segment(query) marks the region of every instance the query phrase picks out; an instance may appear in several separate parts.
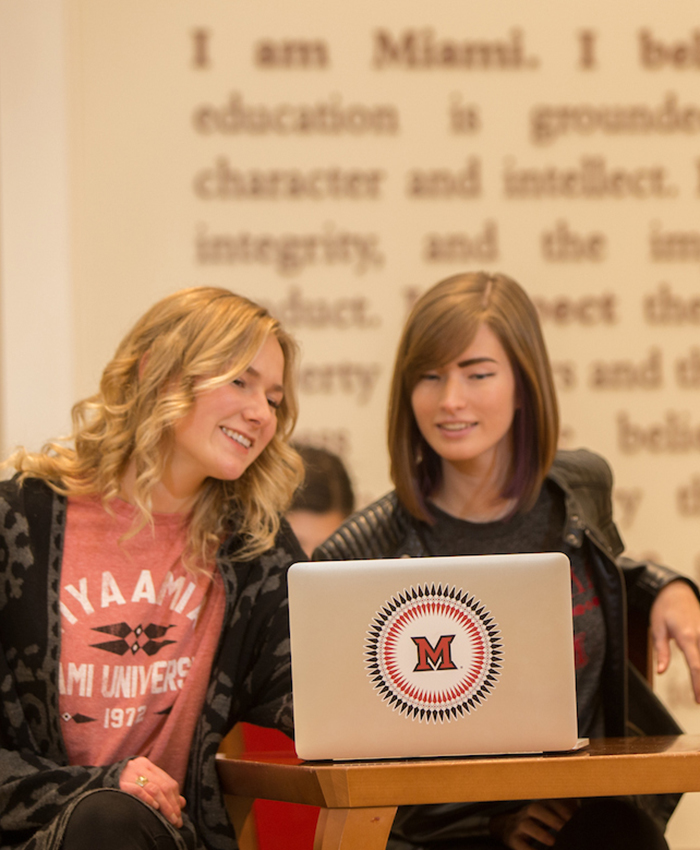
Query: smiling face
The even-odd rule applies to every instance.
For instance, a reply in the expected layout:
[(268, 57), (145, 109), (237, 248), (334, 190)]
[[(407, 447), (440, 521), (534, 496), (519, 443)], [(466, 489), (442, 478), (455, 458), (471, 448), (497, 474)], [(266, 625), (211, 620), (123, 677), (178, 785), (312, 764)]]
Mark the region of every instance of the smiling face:
[(208, 477), (229, 481), (237, 480), (263, 451), (275, 434), (277, 426), (276, 410), (283, 399), (284, 357), (280, 344), (274, 335), (269, 335), (246, 371), (229, 383), (197, 394), (192, 409), (173, 426), (173, 450), (167, 472), (167, 488), (181, 497), (188, 495), (194, 496)]
[(441, 368), (428, 371), (420, 376), (411, 394), (411, 404), (418, 428), (428, 444), (441, 459), (444, 473), (448, 466), (459, 472), (479, 474), (485, 471), (498, 476), (510, 467), (512, 453), (510, 434), (516, 407), (515, 377), (508, 356), (498, 338), (486, 324), (481, 323), (471, 344), (456, 358)]

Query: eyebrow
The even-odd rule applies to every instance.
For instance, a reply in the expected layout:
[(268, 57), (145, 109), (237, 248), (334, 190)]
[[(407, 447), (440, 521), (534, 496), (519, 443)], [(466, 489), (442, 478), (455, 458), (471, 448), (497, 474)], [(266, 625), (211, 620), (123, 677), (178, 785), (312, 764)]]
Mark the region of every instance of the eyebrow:
[(476, 357), (457, 362), (458, 367), (462, 368), (486, 362), (491, 363), (498, 364), (498, 361), (496, 359), (488, 357)]
[[(251, 366), (246, 369), (246, 373), (251, 375), (256, 378), (261, 378), (260, 374), (258, 370)], [(284, 387), (278, 384), (276, 384), (271, 387), (269, 391), (275, 393), (280, 393), (284, 396)]]

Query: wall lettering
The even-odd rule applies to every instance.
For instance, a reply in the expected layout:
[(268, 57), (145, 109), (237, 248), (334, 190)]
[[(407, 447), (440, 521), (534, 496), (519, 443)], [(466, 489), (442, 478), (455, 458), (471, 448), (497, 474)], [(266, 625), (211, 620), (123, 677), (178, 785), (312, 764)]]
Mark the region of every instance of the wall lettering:
[(439, 37), (431, 27), (419, 28), (408, 28), (398, 36), (385, 29), (375, 30), (373, 42), (374, 47), (373, 67), (380, 70), (395, 66), (413, 69), (431, 69), (440, 68), (465, 70), (492, 71), (535, 69), (539, 67), (539, 59), (533, 55), (528, 55), (525, 45), (525, 34), (520, 28), (513, 28), (507, 37), (493, 40)]
[(557, 198), (629, 198), (642, 199), (671, 197), (677, 195), (677, 188), (670, 183), (666, 167), (662, 164), (628, 168), (624, 167), (611, 167), (604, 156), (583, 156), (577, 165), (567, 168), (553, 165), (541, 167), (519, 167), (514, 157), (506, 157), (502, 174), (504, 198), (552, 199)]
[(700, 516), (700, 475), (695, 474), (691, 478), (689, 482), (678, 487), (676, 491), (677, 509), (679, 515), (687, 517), (696, 517)]
[(663, 230), (661, 224), (657, 221), (651, 222), (649, 237), (649, 249), (650, 259), (655, 262), (700, 262), (700, 231), (696, 230), (681, 231), (677, 230)]
[(423, 258), (426, 263), (485, 263), (494, 262), (499, 259), (498, 226), (494, 220), (488, 220), (483, 223), (481, 230), (473, 234), (459, 233), (438, 234), (434, 233), (427, 234), (424, 240)]
[(598, 295), (589, 294), (577, 297), (563, 295), (550, 297), (538, 295), (532, 298), (538, 311), (542, 324), (566, 325), (577, 324), (584, 326), (612, 325), (618, 322), (617, 310), (618, 304), (617, 294), (606, 292)]
[(381, 187), (387, 175), (381, 168), (345, 169), (337, 167), (315, 168), (305, 171), (297, 168), (243, 169), (235, 167), (227, 156), (219, 156), (213, 165), (198, 171), (193, 181), (193, 189), (196, 196), (204, 200), (326, 200), (376, 200), (381, 198)]
[(583, 29), (578, 32), (579, 56), (578, 66), (581, 70), (592, 70), (596, 68), (597, 64), (596, 58), (597, 32), (591, 29)]
[(660, 389), (663, 385), (663, 372), (662, 353), (659, 348), (653, 346), (642, 360), (636, 362), (628, 359), (607, 361), (597, 360), (590, 364), (588, 385), (593, 389), (598, 390)]
[(291, 276), (313, 266), (346, 266), (357, 275), (363, 275), (369, 271), (375, 271), (383, 265), (384, 261), (378, 234), (353, 232), (337, 230), (334, 224), (328, 223), (322, 232), (307, 234), (255, 234), (248, 232), (231, 233), (213, 232), (207, 224), (199, 224), (195, 237), (195, 259), (197, 264), (203, 266), (230, 265), (253, 265), (268, 266), (281, 275)]
[(694, 345), (689, 351), (688, 355), (678, 358), (675, 363), (675, 372), (677, 385), (684, 389), (700, 389), (700, 348)]
[(350, 396), (359, 405), (366, 405), (371, 399), (383, 367), (378, 363), (345, 362), (319, 364), (311, 363), (302, 363), (299, 376), (299, 390), (301, 394), (317, 395), (343, 395)]
[(296, 40), (279, 40), (265, 39), (258, 42), (254, 47), (254, 64), (263, 69), (281, 69), (285, 70), (294, 69), (326, 69), (330, 64), (330, 52), (327, 42), (321, 39), (311, 40), (300, 39)]
[(201, 69), (209, 68), (210, 64), (209, 46), (211, 34), (210, 30), (203, 28), (197, 28), (192, 30), (191, 34), (192, 38), (192, 64), (194, 68)]
[(258, 299), (284, 326), (292, 330), (304, 328), (323, 329), (331, 328), (336, 330), (365, 329), (378, 328), (382, 323), (382, 317), (372, 310), (370, 302), (366, 297), (355, 294), (343, 297), (317, 297), (305, 296), (302, 289), (297, 284), (289, 287), (286, 295), (278, 300)]
[(406, 188), (406, 193), (409, 198), (416, 199), (445, 199), (458, 198), (469, 199), (478, 198), (482, 193), (481, 176), (481, 160), (476, 157), (470, 157), (464, 168), (457, 171), (443, 168), (433, 169), (414, 169), (407, 173)]
[(406, 318), (416, 302), (420, 297), (423, 291), (423, 289), (417, 286), (406, 286), (401, 289), (401, 295), (403, 300), (404, 314), (404, 318)]
[(700, 451), (700, 424), (694, 423), (690, 413), (686, 411), (667, 410), (660, 421), (649, 424), (634, 423), (628, 412), (619, 412), (617, 416), (618, 449), (624, 454), (637, 454), (642, 451), (654, 454), (664, 453), (675, 454), (684, 454)]
[(647, 322), (652, 325), (678, 325), (688, 324), (695, 325), (700, 324), (700, 293), (688, 296), (683, 296), (676, 294), (668, 283), (662, 282), (657, 285), (655, 292), (646, 296), (643, 301), (643, 314)]
[(541, 237), (541, 249), (543, 258), (549, 262), (599, 262), (605, 259), (607, 251), (607, 240), (604, 234), (596, 231), (586, 234), (576, 233), (566, 220), (560, 219), (556, 223), (553, 229), (544, 232)]
[(473, 134), (477, 132), (481, 129), (481, 115), (478, 105), (464, 102), (461, 95), (457, 93), (453, 93), (450, 100), (449, 111), (449, 129), (456, 134)]
[(663, 41), (648, 29), (641, 29), (638, 36), (640, 64), (646, 70), (658, 70), (664, 68), (670, 68), (678, 70), (700, 70), (700, 29), (694, 29), (687, 38), (668, 42)]
[(613, 490), (613, 499), (615, 507), (616, 521), (620, 527), (625, 528), (632, 526), (636, 517), (644, 496), (642, 489), (638, 487), (626, 488), (615, 487)]
[(636, 103), (629, 105), (614, 104), (598, 105), (590, 104), (540, 105), (533, 107), (530, 114), (530, 130), (532, 142), (539, 145), (549, 144), (566, 135), (591, 136), (596, 134), (617, 137), (624, 135), (635, 136), (661, 135), (665, 137), (675, 134), (690, 136), (700, 133), (700, 104), (685, 102), (680, 103), (676, 94), (669, 91), (658, 106)]
[(551, 365), (555, 384), (558, 391), (569, 391), (575, 389), (578, 383), (578, 375), (577, 364), (571, 360), (552, 360)]
[(393, 104), (370, 105), (358, 103), (345, 104), (341, 95), (336, 93), (314, 103), (247, 104), (240, 92), (232, 92), (224, 105), (205, 104), (196, 107), (192, 117), (193, 127), (196, 132), (203, 135), (221, 134), (225, 135), (248, 134), (256, 136), (266, 135), (297, 136), (333, 135), (356, 136), (374, 135), (378, 136), (398, 134), (400, 121), (398, 110)]

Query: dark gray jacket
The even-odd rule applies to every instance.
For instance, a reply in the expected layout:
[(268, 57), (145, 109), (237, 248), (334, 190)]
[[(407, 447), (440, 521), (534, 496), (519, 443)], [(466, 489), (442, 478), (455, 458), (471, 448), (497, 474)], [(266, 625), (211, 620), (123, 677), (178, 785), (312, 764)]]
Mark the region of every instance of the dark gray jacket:
[[(67, 502), (37, 479), (28, 479), (20, 489), (14, 481), (0, 482), (0, 850), (51, 850), (59, 846), (66, 821), (78, 799), (104, 788), (117, 788), (124, 762), (106, 766), (69, 766), (58, 712), (58, 665), (60, 649), (59, 587)], [(215, 755), (223, 736), (240, 719), (292, 733), (292, 719), (286, 569), (293, 561), (306, 559), (286, 523), (272, 549), (251, 561), (237, 561), (234, 554), (240, 543), (233, 534), (221, 547), (216, 558), (226, 593), (224, 622), (208, 686), (204, 709), (195, 729), (183, 793), (187, 800), (182, 832), (173, 829), (174, 838), (184, 850), (183, 833), (189, 833), (189, 845), (210, 850), (229, 850), (236, 846), (216, 774)]]

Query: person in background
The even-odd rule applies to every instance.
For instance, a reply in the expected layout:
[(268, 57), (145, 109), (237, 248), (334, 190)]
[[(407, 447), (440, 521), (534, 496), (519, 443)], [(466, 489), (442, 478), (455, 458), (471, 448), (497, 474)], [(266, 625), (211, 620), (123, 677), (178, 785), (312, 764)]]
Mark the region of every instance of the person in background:
[(302, 477), (301, 461), (288, 442), (298, 412), (293, 381), (296, 344), (263, 308), (227, 290), (203, 287), (176, 292), (151, 307), (126, 336), (103, 373), (98, 393), (74, 406), (71, 443), (50, 443), (38, 454), (19, 449), (9, 461), (18, 474), (0, 485), (0, 844), (2, 850), (218, 849), (235, 843), (215, 771), (215, 755), (224, 734), (240, 719), (292, 732), (286, 577), (287, 565), (305, 557), (282, 515)]
[[(571, 561), (579, 734), (589, 738), (635, 734), (678, 734), (679, 727), (642, 680), (628, 667), (625, 631), (628, 605), (650, 620), (660, 673), (669, 665), (669, 641), (674, 638), (687, 659), (696, 700), (700, 701), (700, 604), (694, 583), (653, 563), (633, 563), (620, 558), (623, 546), (611, 515), (611, 471), (603, 459), (588, 451), (557, 451), (559, 415), (550, 365), (535, 307), (518, 283), (502, 274), (468, 273), (450, 277), (428, 290), (413, 307), (399, 344), (390, 393), (388, 442), (394, 491), (353, 516), (314, 553), (314, 559), (330, 559), (554, 551), (564, 552)], [(509, 848), (523, 850), (533, 847), (666, 849), (663, 830), (677, 797), (651, 797), (625, 800), (558, 800), (399, 809), (390, 846), (397, 848)]]
[(305, 476), (304, 482), (295, 494), (286, 517), (305, 552), (310, 556), (314, 549), (321, 543), (353, 512), (355, 505), (355, 498), (349, 475), (340, 457), (333, 453), (321, 448), (295, 444), (295, 448), (300, 455), (304, 464)]

